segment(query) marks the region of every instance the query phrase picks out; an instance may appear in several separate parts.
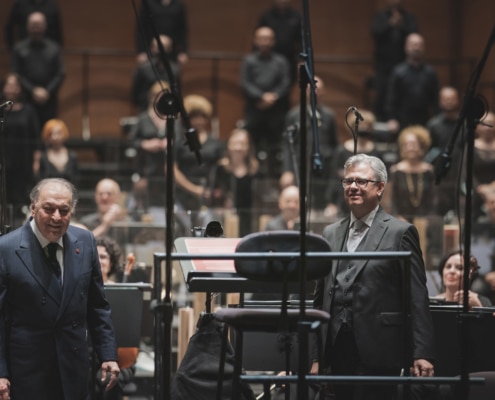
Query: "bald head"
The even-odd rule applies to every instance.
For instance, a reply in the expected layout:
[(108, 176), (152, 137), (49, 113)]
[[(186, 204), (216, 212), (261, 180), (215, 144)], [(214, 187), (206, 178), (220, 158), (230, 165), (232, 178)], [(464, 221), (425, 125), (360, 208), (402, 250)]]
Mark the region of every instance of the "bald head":
[(405, 51), (408, 61), (418, 62), (422, 60), (424, 54), (425, 48), (425, 44), (423, 36), (417, 33), (412, 33), (407, 36), (405, 43)]
[(35, 40), (39, 40), (43, 38), (45, 34), (47, 26), (46, 18), (44, 14), (40, 12), (33, 12), (28, 16), (26, 29), (30, 38)]
[(254, 46), (263, 54), (269, 54), (272, 50), (274, 46), (275, 42), (275, 36), (274, 32), (271, 28), (267, 27), (260, 27), (255, 31), (254, 42)]
[(99, 181), (96, 186), (95, 193), (95, 202), (100, 213), (106, 213), (113, 204), (117, 204), (120, 200), (121, 192), (119, 184), (112, 179), (106, 178)]

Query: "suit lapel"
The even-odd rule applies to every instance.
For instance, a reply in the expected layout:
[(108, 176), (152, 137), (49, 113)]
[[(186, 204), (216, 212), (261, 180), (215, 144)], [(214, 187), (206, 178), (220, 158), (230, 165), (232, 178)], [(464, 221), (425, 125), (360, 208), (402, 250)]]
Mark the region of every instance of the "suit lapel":
[(63, 237), (64, 251), (64, 268), (63, 289), (62, 300), (59, 315), (60, 316), (74, 294), (80, 276), (82, 272), (81, 269), (84, 248), (82, 247), (82, 243), (78, 242), (77, 238), (68, 231)]
[(46, 257), (40, 244), (33, 232), (29, 222), (27, 222), (22, 229), (20, 244), (16, 252), (27, 270), (51, 298), (58, 304), (60, 300), (62, 292), (54, 274), (50, 269), (46, 261)]
[[(389, 218), (387, 214), (380, 208), (375, 216), (374, 220), (370, 228), (365, 237), (359, 245), (356, 251), (365, 252), (373, 252), (378, 251), (383, 238), (387, 230), (387, 226), (386, 222)], [(364, 268), (368, 261), (369, 260), (356, 260), (356, 264), (357, 268), (356, 277), (363, 268)]]

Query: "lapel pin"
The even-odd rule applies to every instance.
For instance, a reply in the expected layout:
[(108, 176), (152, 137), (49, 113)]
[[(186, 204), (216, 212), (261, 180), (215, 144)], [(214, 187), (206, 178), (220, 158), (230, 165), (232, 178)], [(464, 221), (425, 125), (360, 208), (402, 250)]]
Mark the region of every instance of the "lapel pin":
[(80, 253), (80, 249), (78, 248), (76, 248), (75, 252), (76, 250), (76, 254), (79, 254)]

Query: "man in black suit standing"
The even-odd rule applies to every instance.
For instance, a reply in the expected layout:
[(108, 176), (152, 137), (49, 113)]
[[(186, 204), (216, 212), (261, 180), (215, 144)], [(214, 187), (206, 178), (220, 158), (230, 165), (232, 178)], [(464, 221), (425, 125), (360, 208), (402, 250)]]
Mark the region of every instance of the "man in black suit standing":
[(77, 202), (77, 193), (73, 185), (64, 179), (54, 178), (40, 181), (31, 192), (31, 218), (21, 228), (0, 237), (0, 400), (7, 400), (11, 397), (17, 400), (87, 400), (90, 370), (88, 341), (90, 337), (97, 359), (101, 364), (101, 379), (108, 391), (117, 383), (119, 372), (117, 361), (117, 349), (109, 304), (105, 298), (99, 260), (94, 237), (91, 232), (70, 225), (70, 219)]
[[(430, 315), (425, 273), (418, 233), (414, 226), (389, 215), (380, 207), (380, 200), (384, 191), (387, 179), (386, 167), (380, 159), (363, 154), (351, 156), (345, 163), (342, 183), (346, 201), (351, 211), (350, 216), (326, 227), (323, 233), (334, 251), (363, 251), (368, 252), (391, 251), (410, 251), (410, 292), (411, 350), (413, 360), (408, 360), (404, 351), (404, 314), (402, 296), (402, 262), (396, 259), (334, 260), (329, 274), (317, 283), (314, 302), (315, 307), (330, 311), (331, 321), (323, 330), (325, 368), (329, 367), (332, 374), (341, 375), (399, 376), (402, 368), (412, 362), (411, 375), (428, 377), (434, 374), (432, 362), (434, 358), (432, 320)], [(336, 400), (349, 399), (383, 400), (394, 399), (394, 385), (334, 385)], [(311, 372), (318, 373), (318, 363), (314, 362)]]

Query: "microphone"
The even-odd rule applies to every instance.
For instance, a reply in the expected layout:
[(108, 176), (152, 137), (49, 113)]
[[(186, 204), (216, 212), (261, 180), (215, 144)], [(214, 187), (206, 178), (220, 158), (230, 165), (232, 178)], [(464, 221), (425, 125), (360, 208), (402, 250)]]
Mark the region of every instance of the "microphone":
[(207, 224), (207, 225), (204, 232), (204, 237), (220, 237), (223, 235), (224, 231), (222, 226), (219, 221), (212, 221)]
[(11, 102), (10, 100), (8, 101), (3, 102), (5, 103), (0, 104), (0, 109), (7, 107), (9, 107), (13, 105), (14, 104), (12, 100)]
[(285, 136), (291, 144), (292, 142), (293, 144), (295, 135), (298, 133), (299, 129), (299, 123), (295, 123), (288, 126), (285, 131)]
[(362, 115), (361, 115), (359, 111), (356, 107), (352, 106), (351, 109), (354, 113), (358, 121), (364, 121), (364, 119)]

